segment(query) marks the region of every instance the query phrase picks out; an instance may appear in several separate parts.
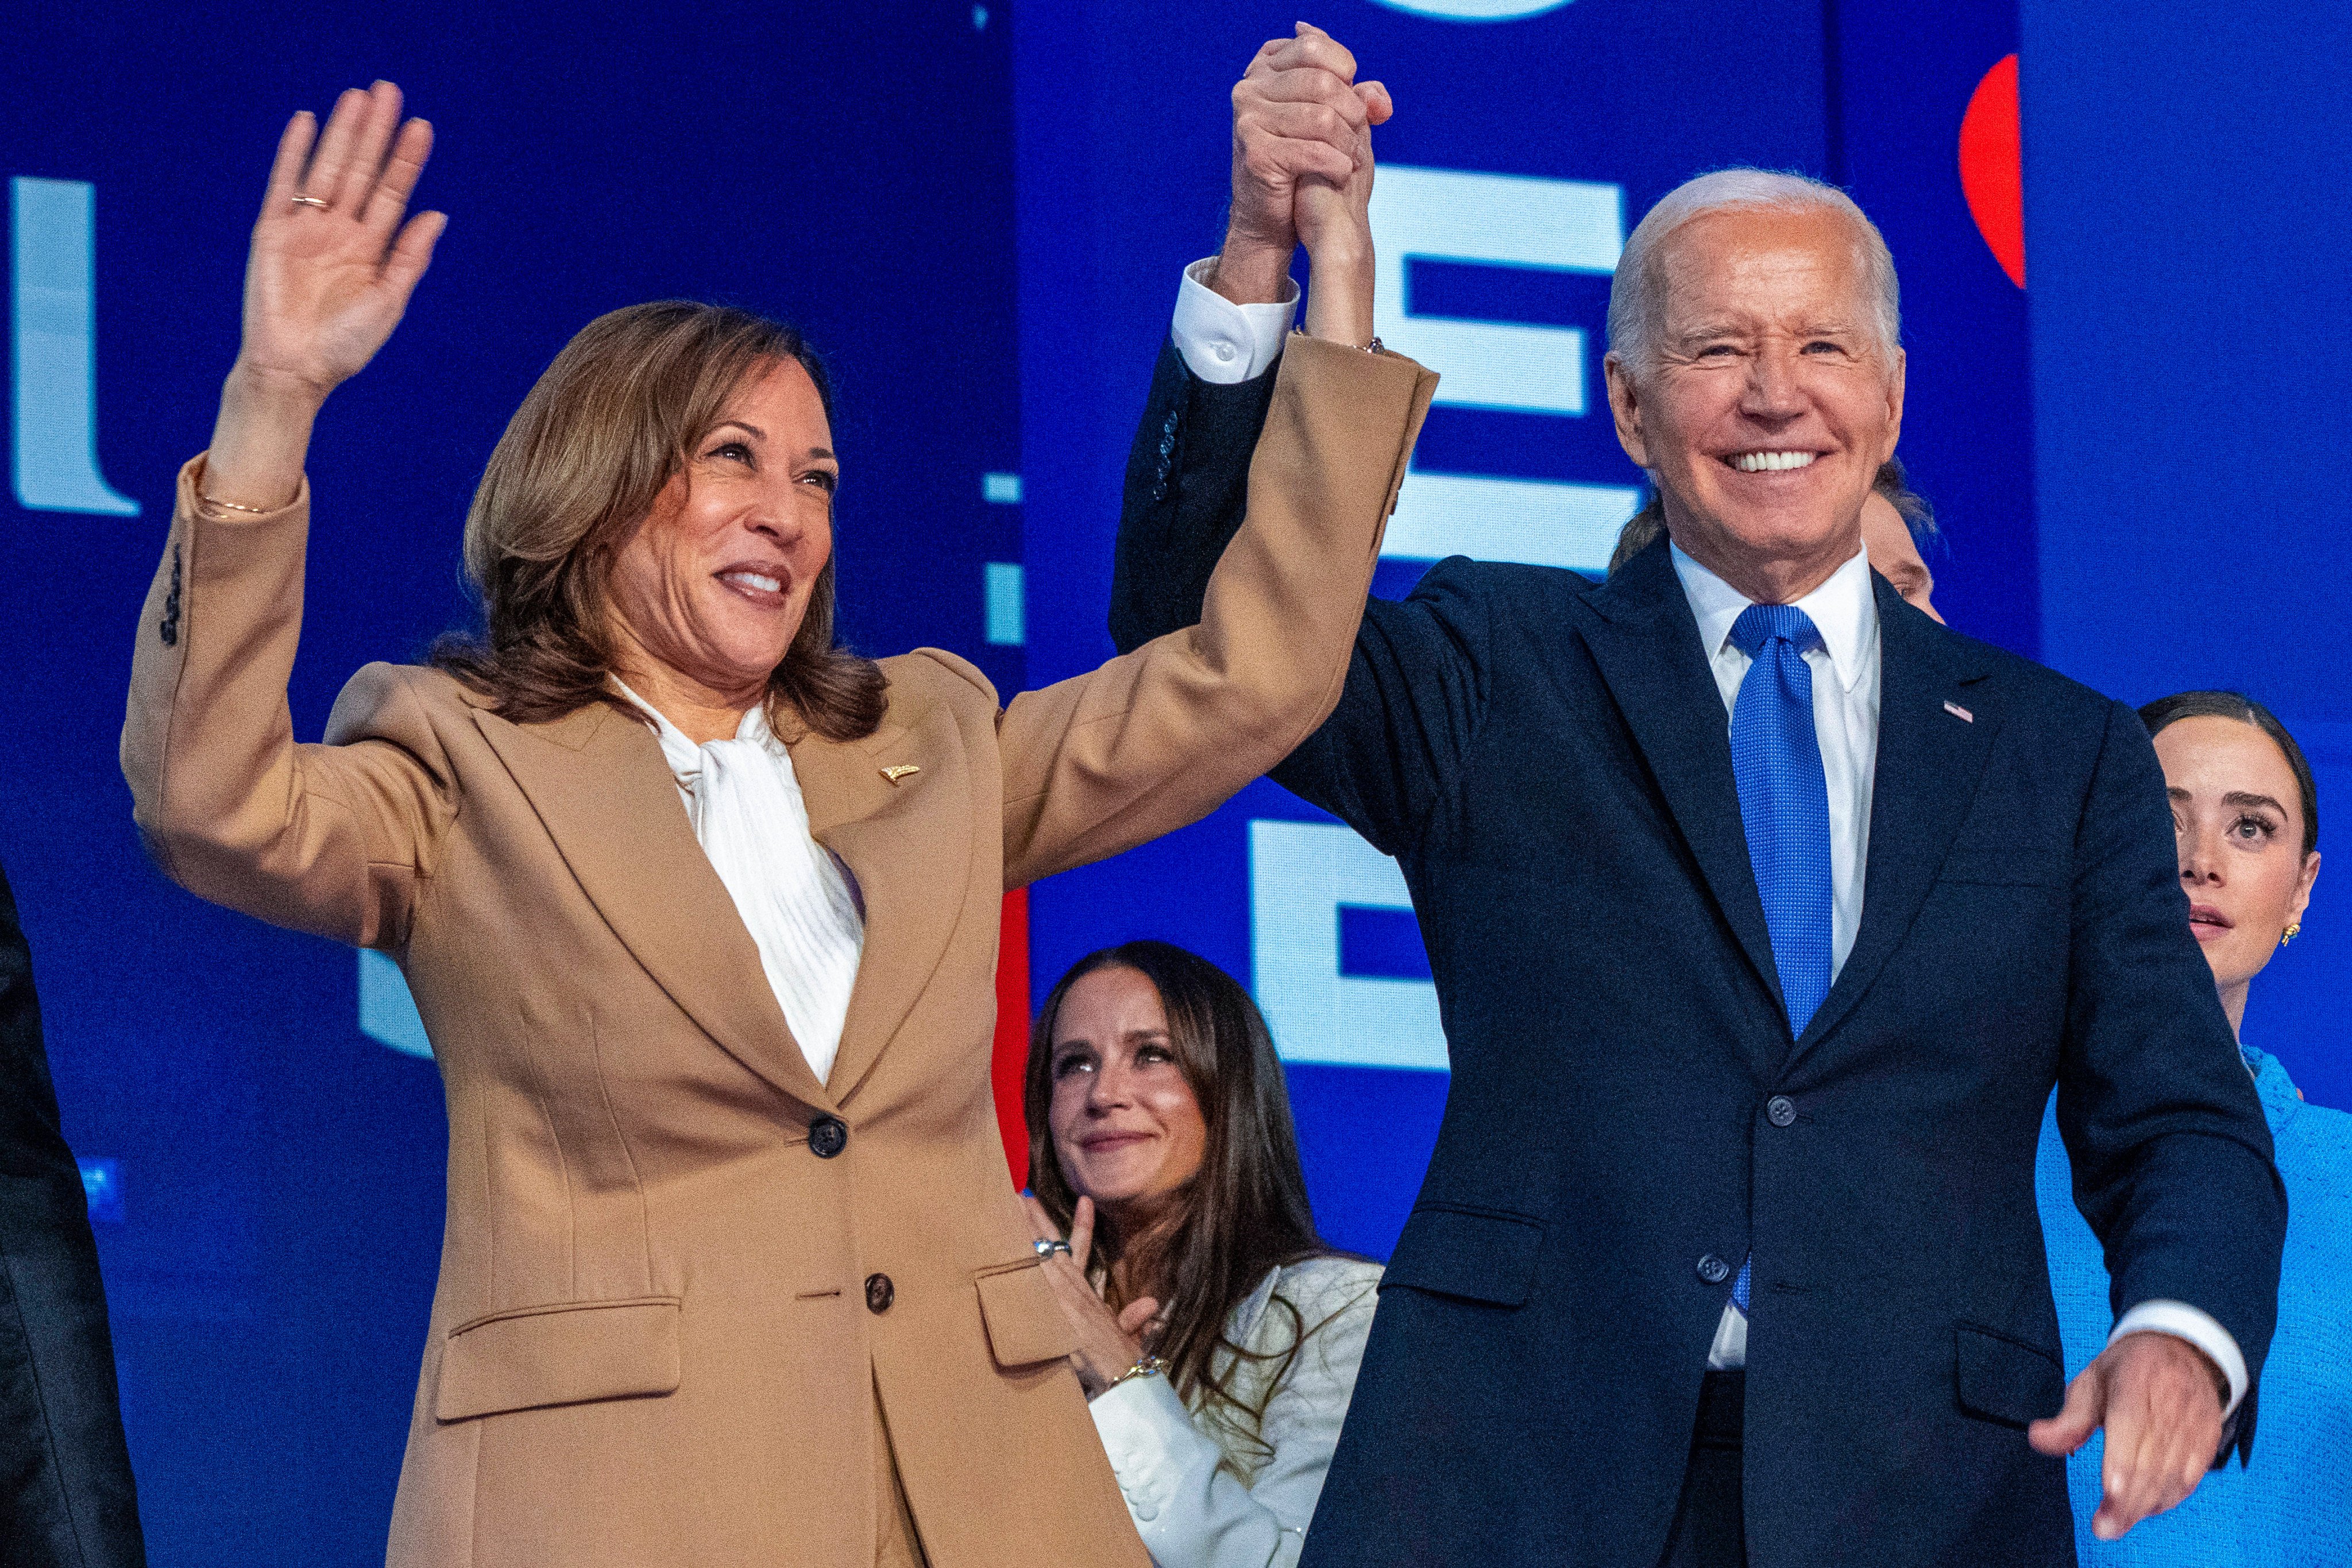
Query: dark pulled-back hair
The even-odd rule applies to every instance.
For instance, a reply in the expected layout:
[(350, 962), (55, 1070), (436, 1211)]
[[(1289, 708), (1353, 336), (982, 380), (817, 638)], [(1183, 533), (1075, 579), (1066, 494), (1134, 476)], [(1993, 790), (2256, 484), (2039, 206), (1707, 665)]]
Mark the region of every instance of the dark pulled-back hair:
[[(1874, 475), (1873, 489), (1892, 504), (1916, 542), (1923, 547), (1939, 533), (1934, 507), (1927, 498), (1908, 487), (1906, 471), (1899, 458), (1889, 458)], [(1624, 527), (1607, 566), (1607, 574), (1612, 576), (1665, 531), (1663, 500), (1654, 491)]]
[[(521, 722), (551, 721), (597, 700), (641, 719), (609, 686), (613, 634), (608, 586), (615, 557), (701, 439), (719, 423), (729, 399), (749, 379), (781, 361), (797, 362), (809, 374), (829, 419), (833, 411), (831, 382), (822, 361), (795, 328), (736, 309), (668, 300), (616, 310), (587, 324), (555, 358), (514, 414), (484, 469), (466, 522), (463, 557), (485, 608), (485, 635), (443, 637), (430, 660), (491, 700), (501, 716)], [(875, 731), (885, 710), (887, 680), (878, 666), (835, 641), (835, 568), (830, 556), (818, 576), (800, 629), (768, 682), (768, 720), (781, 735), (805, 729), (832, 740), (858, 740)]]
[(2189, 690), (2153, 700), (2137, 710), (2151, 739), (2176, 721), (2193, 717), (2221, 717), (2254, 726), (2273, 742), (2288, 764), (2298, 786), (2303, 816), (2303, 854), (2307, 857), (2316, 847), (2318, 832), (2315, 778), (2305, 754), (2292, 735), (2267, 708), (2241, 692), (2219, 690)]
[[(1092, 953), (1075, 963), (1047, 995), (1032, 1036), (1023, 1097), (1030, 1138), (1030, 1188), (1058, 1226), (1068, 1230), (1077, 1197), (1061, 1168), (1049, 1125), (1057, 1016), (1074, 984), (1089, 974), (1113, 967), (1135, 970), (1155, 985), (1167, 1018), (1172, 1053), (1202, 1112), (1207, 1133), (1201, 1169), (1181, 1200), (1181, 1214), (1161, 1262), (1163, 1330), (1154, 1345), (1181, 1396), (1234, 1417), (1244, 1433), (1255, 1434), (1265, 1409), (1246, 1404), (1234, 1385), (1244, 1361), (1276, 1362), (1264, 1386), (1269, 1395), (1317, 1324), (1302, 1322), (1297, 1306), (1277, 1293), (1270, 1309), (1290, 1312), (1292, 1332), (1286, 1348), (1270, 1356), (1254, 1355), (1225, 1336), (1227, 1319), (1272, 1269), (1334, 1253), (1317, 1235), (1301, 1169), (1283, 1070), (1262, 1014), (1244, 988), (1216, 965), (1171, 943), (1140, 940)], [(1107, 1269), (1129, 1239), (1110, 1232), (1097, 1219), (1096, 1258)]]

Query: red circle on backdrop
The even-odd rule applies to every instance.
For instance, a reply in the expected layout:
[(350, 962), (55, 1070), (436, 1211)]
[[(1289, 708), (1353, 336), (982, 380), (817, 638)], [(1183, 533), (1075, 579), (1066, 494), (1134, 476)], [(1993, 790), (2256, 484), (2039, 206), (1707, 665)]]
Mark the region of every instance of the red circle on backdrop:
[(1964, 195), (1974, 221), (1996, 260), (2018, 287), (2025, 285), (2025, 250), (2023, 228), (2017, 54), (2010, 54), (1995, 64), (1979, 81), (1964, 113), (1958, 135), (1958, 169)]

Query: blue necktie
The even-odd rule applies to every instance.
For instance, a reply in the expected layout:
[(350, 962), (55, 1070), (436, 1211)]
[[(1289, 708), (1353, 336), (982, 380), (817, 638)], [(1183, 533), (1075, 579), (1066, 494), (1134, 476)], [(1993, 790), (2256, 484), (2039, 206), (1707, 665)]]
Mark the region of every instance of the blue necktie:
[[(1734, 773), (1751, 865), (1762, 903), (1792, 1038), (1801, 1035), (1831, 987), (1832, 900), (1829, 813), (1825, 776), (1814, 721), (1811, 671), (1802, 655), (1822, 640), (1809, 616), (1791, 605), (1750, 605), (1734, 623), (1730, 640), (1752, 659), (1735, 702), (1730, 736)], [(1744, 1315), (1748, 1307), (1752, 1259), (1744, 1259), (1733, 1289), (1733, 1302)]]

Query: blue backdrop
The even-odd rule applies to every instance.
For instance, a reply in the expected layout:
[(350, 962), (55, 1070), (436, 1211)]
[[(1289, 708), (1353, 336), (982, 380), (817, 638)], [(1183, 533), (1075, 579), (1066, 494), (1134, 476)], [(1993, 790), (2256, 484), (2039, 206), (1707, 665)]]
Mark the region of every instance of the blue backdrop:
[[(1170, 10), (1132, 0), (900, 0), (679, 16), (631, 6), (381, 6), (339, 14), (262, 0), (173, 11), (55, 7), (12, 16), (0, 79), (0, 174), (10, 179), (11, 489), (0, 549), (0, 846), (32, 936), (69, 1136), (114, 1176), (101, 1236), (142, 1497), (158, 1563), (290, 1565), (379, 1562), (438, 1247), (445, 1131), (434, 1068), (402, 1052), (396, 1005), (363, 1013), (353, 956), (212, 910), (164, 885), (139, 854), (114, 757), (135, 612), (163, 534), (173, 468), (202, 444), (234, 342), (244, 236), (282, 117), (378, 75), (399, 79), (443, 138), (420, 198), (454, 220), (407, 323), (320, 423), (309, 625), (292, 693), (298, 729), (313, 735), (347, 673), (465, 621), (457, 540), (474, 477), (509, 412), (569, 333), (609, 307), (679, 292), (794, 317), (831, 353), (842, 393), (842, 584), (847, 632), (872, 652), (944, 644), (1009, 688), (1100, 660), (1121, 464), (1183, 264), (1216, 247), (1225, 196), (1230, 82), (1295, 12), (1225, 0)], [(2333, 463), (2352, 434), (2321, 359), (2347, 335), (2352, 121), (2328, 73), (2352, 37), (2320, 0), (2271, 5), (2219, 38), (2179, 0), (2140, 7), (2128, 28), (2049, 0), (1866, 7), (1823, 0), (1576, 0), (1482, 24), (1427, 14), (1467, 5), (1333, 0), (1318, 15), (1397, 96), (1380, 142), (1388, 339), (1448, 372), (1380, 579), (1391, 595), (1450, 549), (1592, 565), (1638, 486), (1598, 413), (1598, 331), (1612, 248), (1648, 204), (1690, 173), (1735, 161), (1805, 170), (1847, 184), (1885, 229), (1903, 274), (1911, 378), (1904, 457), (1944, 515), (1938, 600), (1952, 622), (2136, 700), (2186, 684), (2246, 683), (2305, 735), (2334, 801), (2352, 781), (2352, 700), (2335, 671), (2348, 574)], [(1283, 1037), (1318, 1214), (1336, 1241), (1385, 1255), (1417, 1184), (1445, 1092), (1423, 963), (1392, 868), (1280, 790), (1260, 784), (1198, 829), (1036, 890), (1032, 948), (1039, 987), (1091, 947), (1139, 934), (1185, 942), (1251, 981)], [(2261, 983), (2247, 1028), (2323, 1102), (2352, 1106), (2340, 983), (2351, 954), (2323, 878), (2308, 935)], [(2031, 292), (2011, 284), (1975, 231), (1956, 174), (1959, 119), (1979, 80), (2022, 41)]]

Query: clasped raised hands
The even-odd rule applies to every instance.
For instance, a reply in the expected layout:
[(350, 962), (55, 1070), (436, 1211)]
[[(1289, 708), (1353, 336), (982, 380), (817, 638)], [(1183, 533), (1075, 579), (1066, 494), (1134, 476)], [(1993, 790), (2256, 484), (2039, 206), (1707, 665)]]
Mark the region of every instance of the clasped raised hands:
[(293, 116), (280, 140), (253, 235), (245, 291), (239, 370), (248, 376), (307, 389), (319, 400), (368, 363), (401, 319), (447, 220), (436, 211), (403, 218), (432, 146), (432, 127), (420, 118), (401, 122), (402, 95), (394, 84), (379, 80), (370, 89), (344, 92), (320, 132), (308, 110)]
[(1370, 131), (1391, 117), (1392, 100), (1381, 82), (1356, 82), (1357, 63), (1351, 53), (1323, 30), (1301, 22), (1292, 37), (1266, 42), (1233, 90), (1233, 200), (1229, 228), (1213, 283), (1226, 297), (1242, 303), (1278, 300), (1294, 249), (1305, 246), (1324, 285), (1325, 305), (1349, 307), (1319, 327), (1318, 303), (1310, 298), (1308, 331), (1360, 342), (1368, 336), (1372, 250), (1367, 210), (1375, 174)]

